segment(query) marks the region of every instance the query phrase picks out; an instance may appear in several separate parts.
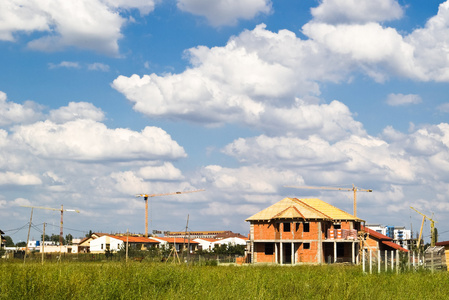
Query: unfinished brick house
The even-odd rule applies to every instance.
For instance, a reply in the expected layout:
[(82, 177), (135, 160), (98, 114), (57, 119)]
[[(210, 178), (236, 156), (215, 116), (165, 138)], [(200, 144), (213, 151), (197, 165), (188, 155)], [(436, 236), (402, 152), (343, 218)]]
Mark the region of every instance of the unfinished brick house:
[(246, 221), (250, 222), (250, 262), (258, 263), (298, 264), (302, 263), (349, 262), (356, 263), (359, 250), (358, 233), (364, 221), (329, 204), (319, 199), (308, 199), (286, 198), (278, 202), (248, 218)]

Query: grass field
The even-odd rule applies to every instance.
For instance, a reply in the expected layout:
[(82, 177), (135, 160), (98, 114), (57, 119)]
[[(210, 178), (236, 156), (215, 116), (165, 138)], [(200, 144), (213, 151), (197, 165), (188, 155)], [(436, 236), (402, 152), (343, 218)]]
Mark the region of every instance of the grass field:
[(132, 262), (127, 263), (121, 262), (69, 262), (40, 264), (35, 262), (24, 264), (20, 262), (0, 262), (0, 299), (448, 299), (449, 287), (449, 272), (438, 272), (433, 274), (429, 272), (387, 273), (369, 275), (362, 273), (360, 267), (331, 265), (317, 266), (193, 266), (166, 263)]

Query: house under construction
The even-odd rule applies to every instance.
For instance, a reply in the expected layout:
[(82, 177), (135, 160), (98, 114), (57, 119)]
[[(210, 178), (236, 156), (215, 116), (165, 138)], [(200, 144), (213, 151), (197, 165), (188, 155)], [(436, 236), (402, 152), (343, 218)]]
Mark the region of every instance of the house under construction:
[(360, 247), (358, 233), (361, 229), (362, 220), (331, 205), (319, 199), (308, 199), (286, 198), (246, 219), (250, 224), (250, 245), (249, 258), (252, 263), (269, 263), (288, 264), (338, 262), (356, 263)]

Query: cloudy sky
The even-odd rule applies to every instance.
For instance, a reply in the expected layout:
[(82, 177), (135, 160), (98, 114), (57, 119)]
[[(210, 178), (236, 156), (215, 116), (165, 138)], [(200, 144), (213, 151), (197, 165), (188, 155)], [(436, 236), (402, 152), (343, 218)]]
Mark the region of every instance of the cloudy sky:
[[(65, 232), (81, 237), (90, 230), (102, 232), (144, 232), (144, 201), (134, 195), (207, 189), (203, 192), (150, 198), (150, 229), (184, 231), (188, 215), (190, 230), (230, 230), (247, 235), (249, 228), (245, 218), (286, 197), (317, 197), (352, 213), (353, 192), (312, 189), (293, 189), (284, 186), (316, 186), (373, 189), (373, 193), (358, 192), (358, 216), (370, 223), (411, 227), (416, 233), (422, 220), (411, 206), (434, 218), (442, 240), (449, 240), (449, 79), (449, 1), (385, 0), (304, 0), (300, 1), (238, 0), (2, 0), (0, 5), (0, 228), (17, 242), (26, 238), (30, 210), (19, 205), (80, 209), (80, 214), (68, 212), (64, 215)], [(42, 222), (48, 222), (47, 233), (59, 234), (59, 212), (35, 210), (31, 237), (38, 238)], [(429, 222), (425, 223), (424, 236), (429, 237)]]

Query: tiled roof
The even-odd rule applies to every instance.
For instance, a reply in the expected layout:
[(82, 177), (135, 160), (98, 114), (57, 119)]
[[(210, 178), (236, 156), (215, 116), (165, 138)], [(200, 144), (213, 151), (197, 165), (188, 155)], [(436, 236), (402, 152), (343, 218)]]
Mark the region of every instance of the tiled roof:
[[(188, 243), (189, 241), (186, 237), (186, 239), (182, 238), (164, 237), (152, 237), (152, 239), (165, 241), (169, 243), (174, 243), (179, 244)], [(191, 244), (197, 244), (199, 243), (192, 240), (190, 240), (190, 245)]]
[(408, 252), (408, 250), (393, 242), (389, 241), (382, 241), (382, 243), (390, 247), (404, 252)]
[(212, 242), (210, 243), (217, 241), (218, 241), (218, 239), (210, 238), (196, 238), (193, 240), (197, 241), (195, 240), (200, 240), (208, 242)]
[(252, 221), (280, 219), (298, 219), (311, 220), (315, 219), (330, 220), (353, 220), (361, 222), (362, 220), (319, 199), (314, 198), (308, 199), (284, 198), (284, 199), (276, 203), (248, 218), (246, 221)]
[(449, 241), (441, 241), (443, 242), (438, 242), (434, 244), (437, 246), (448, 246), (449, 245)]
[(363, 227), (362, 225), (362, 229), (363, 229), (370, 234), (369, 235), (374, 237), (380, 240), (391, 240), (393, 239), (389, 237), (378, 232), (367, 227)]
[[(149, 243), (158, 244), (158, 242), (149, 238), (145, 237), (142, 237), (128, 236), (128, 242), (131, 243)], [(116, 239), (126, 242), (127, 241), (127, 237), (125, 236), (121, 236), (107, 235), (109, 236)]]

